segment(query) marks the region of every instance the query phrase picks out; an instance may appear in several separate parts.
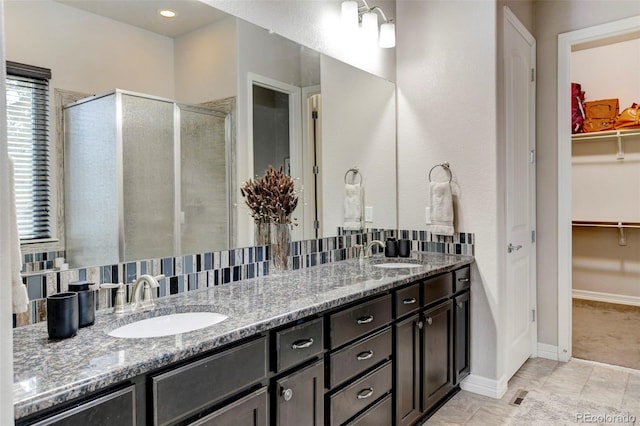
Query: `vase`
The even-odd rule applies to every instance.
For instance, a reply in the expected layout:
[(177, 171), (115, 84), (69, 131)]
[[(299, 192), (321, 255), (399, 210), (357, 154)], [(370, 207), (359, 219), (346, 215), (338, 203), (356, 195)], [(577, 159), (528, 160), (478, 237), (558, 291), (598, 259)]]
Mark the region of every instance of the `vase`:
[(271, 243), (271, 237), (270, 239), (271, 231), (271, 222), (257, 221), (255, 223), (255, 236), (256, 246), (262, 246), (267, 245)]
[(290, 249), (290, 242), (291, 238), (290, 231), (290, 224), (283, 224), (273, 223), (271, 227), (271, 248), (270, 271), (271, 272), (283, 271), (288, 269), (288, 260)]

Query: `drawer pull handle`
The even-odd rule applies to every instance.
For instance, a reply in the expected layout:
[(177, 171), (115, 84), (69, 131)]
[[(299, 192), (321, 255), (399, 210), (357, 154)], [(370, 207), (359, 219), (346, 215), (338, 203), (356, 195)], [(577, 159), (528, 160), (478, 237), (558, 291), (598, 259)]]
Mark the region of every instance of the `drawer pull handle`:
[(471, 280), (468, 278), (459, 278), (458, 281), (460, 282), (467, 283)]
[(359, 392), (358, 391), (357, 398), (359, 400), (368, 398), (372, 396), (374, 392), (374, 389), (372, 388), (366, 388), (368, 389), (364, 389)]
[(308, 338), (310, 339), (303, 340), (299, 340), (293, 343), (291, 347), (295, 350), (298, 349), (303, 349), (308, 348), (313, 345), (314, 341), (312, 338)]
[(431, 317), (427, 317), (426, 320), (426, 321), (428, 325), (432, 325), (433, 320), (432, 319)]
[(281, 394), (281, 395), (285, 401), (288, 401), (292, 399), (293, 393), (292, 389), (288, 388), (286, 389), (282, 389)]
[(365, 351), (358, 354), (357, 356), (357, 360), (360, 361), (367, 360), (373, 357), (373, 350), (368, 350), (370, 351)]
[(362, 317), (357, 319), (357, 323), (363, 325), (361, 324), (366, 324), (370, 323), (374, 320), (374, 316), (372, 315), (370, 315), (366, 317)]
[(411, 298), (407, 299), (403, 299), (403, 303), (404, 305), (408, 305), (416, 303), (417, 300), (414, 298)]

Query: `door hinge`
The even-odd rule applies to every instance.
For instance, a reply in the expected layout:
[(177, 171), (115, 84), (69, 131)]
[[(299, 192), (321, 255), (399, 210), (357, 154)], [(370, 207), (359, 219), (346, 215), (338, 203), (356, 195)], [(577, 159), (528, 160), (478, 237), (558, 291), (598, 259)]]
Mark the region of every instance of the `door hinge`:
[(318, 119), (318, 112), (316, 111), (312, 111), (312, 119)]
[(315, 230), (319, 229), (320, 225), (319, 221), (315, 220), (314, 220), (313, 225), (314, 229), (317, 229)]
[(536, 232), (537, 231), (533, 230), (531, 232), (531, 242), (534, 243), (536, 242)]
[(313, 174), (317, 175), (318, 173), (319, 175), (319, 167), (316, 165), (314, 165), (313, 168)]
[(536, 320), (536, 310), (534, 309), (532, 309), (532, 322), (535, 322)]
[(535, 82), (535, 68), (531, 68), (531, 82)]
[(535, 164), (535, 150), (530, 150), (530, 156), (529, 160), (531, 165)]

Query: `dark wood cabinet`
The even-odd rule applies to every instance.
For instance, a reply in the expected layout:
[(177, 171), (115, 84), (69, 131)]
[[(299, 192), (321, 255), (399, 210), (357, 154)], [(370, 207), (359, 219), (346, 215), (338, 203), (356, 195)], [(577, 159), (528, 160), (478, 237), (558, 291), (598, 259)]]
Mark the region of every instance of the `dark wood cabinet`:
[(324, 420), (324, 362), (321, 360), (275, 381), (275, 390), (274, 390), (276, 401), (274, 405), (275, 411), (275, 424), (279, 426), (323, 426)]
[(454, 385), (458, 385), (463, 379), (469, 375), (470, 371), (470, 292), (467, 290), (454, 297), (454, 325), (455, 329), (454, 334), (455, 338), (454, 343)]
[(423, 382), (421, 411), (425, 413), (435, 406), (447, 393), (453, 389), (453, 376), (452, 372), (453, 350), (453, 315), (451, 299), (425, 310), (423, 314), (422, 353), (422, 378)]
[(267, 388), (264, 387), (218, 410), (203, 418), (189, 424), (189, 426), (268, 426), (267, 406), (268, 402), (268, 395)]
[(58, 414), (33, 423), (35, 425), (42, 426), (46, 425), (83, 426), (90, 425), (94, 426), (129, 425), (136, 425), (135, 404), (135, 386), (129, 386), (129, 387), (108, 393), (82, 403)]
[(420, 376), (421, 352), (420, 337), (421, 333), (420, 324), (420, 314), (415, 314), (395, 324), (395, 374), (396, 380), (394, 389), (396, 405), (396, 414), (395, 418), (397, 426), (410, 425), (421, 416), (420, 407)]

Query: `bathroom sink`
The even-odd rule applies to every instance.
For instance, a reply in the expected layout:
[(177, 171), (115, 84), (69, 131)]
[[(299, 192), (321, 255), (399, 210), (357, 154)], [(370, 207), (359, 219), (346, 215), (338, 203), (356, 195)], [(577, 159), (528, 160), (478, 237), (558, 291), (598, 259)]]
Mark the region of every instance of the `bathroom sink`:
[(210, 312), (188, 312), (184, 313), (176, 313), (149, 318), (136, 321), (119, 327), (109, 332), (108, 336), (123, 338), (138, 338), (159, 337), (184, 333), (200, 329), (222, 322), (228, 318), (226, 315)]
[(421, 264), (409, 263), (393, 262), (389, 262), (387, 263), (380, 263), (373, 265), (374, 267), (383, 268), (390, 268), (388, 269), (397, 268), (413, 268), (422, 266)]

